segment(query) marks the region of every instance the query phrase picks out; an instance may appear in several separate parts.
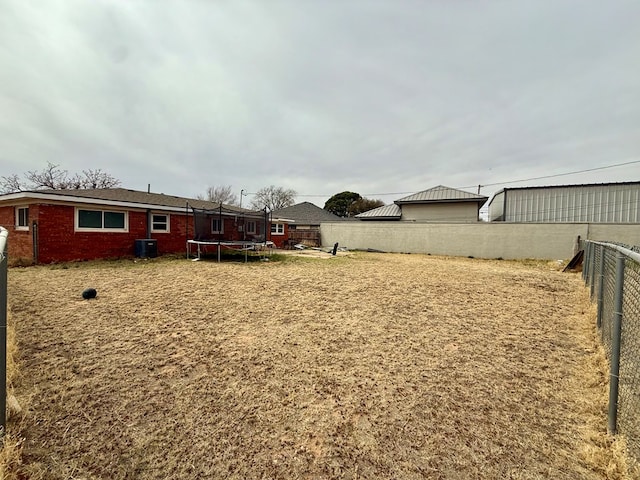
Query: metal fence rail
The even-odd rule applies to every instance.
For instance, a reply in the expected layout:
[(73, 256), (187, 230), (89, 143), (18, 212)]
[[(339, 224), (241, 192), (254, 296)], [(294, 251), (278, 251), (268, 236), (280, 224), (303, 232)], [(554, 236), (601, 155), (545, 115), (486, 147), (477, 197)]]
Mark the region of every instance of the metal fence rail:
[(7, 247), (8, 231), (4, 228), (0, 226), (0, 439), (4, 440), (4, 436), (6, 431), (6, 381), (7, 359), (7, 304), (8, 262)]
[(590, 289), (592, 301), (597, 302), (597, 326), (611, 366), (610, 379), (608, 428), (611, 433), (622, 433), (626, 438), (631, 454), (640, 462), (640, 254), (637, 247), (628, 247), (613, 243), (583, 241), (584, 252), (583, 279)]

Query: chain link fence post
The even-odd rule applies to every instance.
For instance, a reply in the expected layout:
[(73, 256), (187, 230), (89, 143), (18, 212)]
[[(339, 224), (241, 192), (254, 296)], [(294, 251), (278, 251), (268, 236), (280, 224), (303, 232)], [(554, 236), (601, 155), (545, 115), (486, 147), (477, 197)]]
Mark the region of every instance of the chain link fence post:
[(6, 430), (6, 395), (7, 361), (7, 311), (8, 271), (8, 264), (7, 245), (8, 231), (4, 228), (0, 226), (0, 438), (3, 443)]
[(591, 243), (587, 243), (585, 251), (584, 260), (584, 265), (583, 269), (584, 273), (584, 280), (586, 285), (589, 285), (590, 281), (590, 277), (591, 263), (590, 265), (591, 259), (591, 253), (593, 246)]
[[(589, 269), (590, 291), (590, 298), (592, 299), (594, 298), (595, 282), (596, 277), (595, 272), (595, 266), (596, 252), (596, 248), (590, 248)], [(591, 246), (594, 247), (596, 246)]]
[(602, 324), (604, 287), (605, 260), (606, 250), (604, 246), (598, 246), (600, 252), (598, 270), (598, 277), (599, 279), (597, 295), (597, 328), (601, 330)]
[(616, 273), (613, 322), (612, 325), (610, 382), (608, 418), (608, 429), (611, 434), (616, 434), (617, 430), (618, 397), (619, 383), (620, 355), (620, 351), (622, 324), (622, 320), (624, 281), (625, 256), (618, 252), (616, 255)]

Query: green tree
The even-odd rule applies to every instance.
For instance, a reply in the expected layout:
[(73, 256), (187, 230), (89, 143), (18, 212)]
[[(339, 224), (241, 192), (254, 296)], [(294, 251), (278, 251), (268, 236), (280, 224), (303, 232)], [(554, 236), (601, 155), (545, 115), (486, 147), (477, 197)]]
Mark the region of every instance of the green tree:
[(340, 217), (353, 217), (359, 214), (384, 205), (384, 203), (380, 200), (366, 198), (355, 192), (345, 191), (334, 195), (327, 200), (324, 206), (324, 209)]
[(329, 198), (324, 205), (324, 209), (340, 217), (349, 217), (349, 207), (356, 201), (362, 198), (358, 193), (347, 191), (338, 193)]

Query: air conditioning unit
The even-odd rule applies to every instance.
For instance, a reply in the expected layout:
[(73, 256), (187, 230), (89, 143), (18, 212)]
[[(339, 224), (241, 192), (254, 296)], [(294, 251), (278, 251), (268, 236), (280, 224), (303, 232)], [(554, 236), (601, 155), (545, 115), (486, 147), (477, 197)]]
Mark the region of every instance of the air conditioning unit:
[(157, 257), (157, 239), (135, 239), (135, 256), (139, 258), (153, 258)]

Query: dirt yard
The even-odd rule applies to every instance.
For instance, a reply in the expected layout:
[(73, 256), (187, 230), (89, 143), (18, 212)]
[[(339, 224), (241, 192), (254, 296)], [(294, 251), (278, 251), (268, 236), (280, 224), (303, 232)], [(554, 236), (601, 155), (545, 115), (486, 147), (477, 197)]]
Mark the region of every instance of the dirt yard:
[[(593, 310), (578, 274), (560, 273), (555, 266), (416, 255), (357, 253), (333, 257), (291, 258), (279, 262), (235, 263), (177, 260), (77, 264), (12, 269), (9, 273), (10, 313), (16, 324), (21, 375), (14, 388), (23, 413), (11, 418), (10, 431), (24, 438), (19, 478), (46, 479), (578, 479), (630, 478), (621, 448), (606, 435), (606, 376), (602, 350), (597, 346), (592, 325)], [(98, 299), (83, 300), (81, 294), (86, 287), (97, 288)]]

